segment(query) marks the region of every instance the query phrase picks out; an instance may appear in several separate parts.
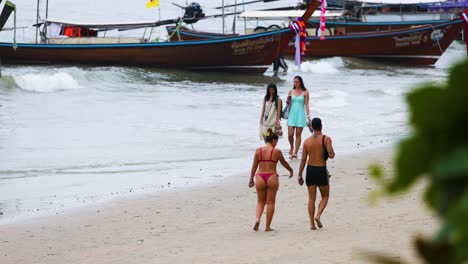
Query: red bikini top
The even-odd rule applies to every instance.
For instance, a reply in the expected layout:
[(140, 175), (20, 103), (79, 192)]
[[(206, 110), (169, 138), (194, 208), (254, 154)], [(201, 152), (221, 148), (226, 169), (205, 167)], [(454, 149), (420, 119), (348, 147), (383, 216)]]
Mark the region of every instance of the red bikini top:
[(273, 147), (270, 154), (270, 159), (268, 160), (263, 160), (262, 157), (262, 148), (260, 148), (260, 160), (257, 162), (270, 162), (277, 163), (278, 161), (279, 160), (274, 161), (273, 159), (272, 161), (272, 156), (274, 149)]

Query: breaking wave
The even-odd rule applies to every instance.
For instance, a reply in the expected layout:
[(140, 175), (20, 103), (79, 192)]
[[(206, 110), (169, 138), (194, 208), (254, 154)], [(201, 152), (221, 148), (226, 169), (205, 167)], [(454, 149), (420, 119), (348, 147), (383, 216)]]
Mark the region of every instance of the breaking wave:
[(306, 73), (315, 73), (330, 74), (337, 73), (341, 71), (342, 70), (339, 69), (344, 67), (344, 63), (342, 58), (337, 57), (331, 58), (316, 60), (312, 60), (304, 61), (302, 64), (300, 69), (294, 69)]
[(14, 78), (16, 83), (21, 89), (34, 92), (45, 93), (49, 93), (58, 91), (79, 89), (80, 87), (79, 83), (69, 74), (64, 72), (58, 72), (50, 75), (41, 73), (42, 74), (27, 74), (16, 76)]

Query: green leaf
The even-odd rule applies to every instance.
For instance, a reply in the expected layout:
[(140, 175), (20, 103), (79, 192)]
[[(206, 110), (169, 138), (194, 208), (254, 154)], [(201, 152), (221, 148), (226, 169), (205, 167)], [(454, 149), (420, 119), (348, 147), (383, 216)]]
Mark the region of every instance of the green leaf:
[[(406, 190), (421, 177), (427, 177), (429, 181), (425, 193), (425, 199), (430, 208), (436, 211), (441, 219), (441, 226), (437, 234), (432, 241), (418, 239), (416, 243), (418, 251), (427, 263), (468, 263), (468, 133), (465, 128), (468, 124), (468, 60), (450, 69), (449, 79), (446, 84), (428, 84), (408, 94), (407, 98), (413, 135), (400, 143), (396, 152), (395, 167), (395, 175), (389, 181), (385, 180), (381, 166), (377, 165), (370, 165), (369, 171), (374, 180), (390, 194)], [(393, 259), (383, 256), (374, 256), (373, 260), (380, 263), (395, 263)]]
[(425, 263), (438, 264), (449, 264), (454, 263), (452, 255), (453, 255), (452, 251), (452, 247), (447, 243), (434, 243), (431, 241), (419, 238), (415, 241), (415, 245), (420, 255), (425, 261)]
[(468, 218), (468, 192), (466, 192), (463, 198), (456, 204), (452, 210), (449, 210), (448, 217), (448, 221), (456, 230), (455, 238), (462, 240), (467, 240), (468, 242), (468, 226), (467, 222)]
[(371, 164), (368, 169), (370, 177), (375, 181), (379, 183), (382, 183), (384, 176), (383, 168), (381, 164)]
[[(400, 257), (393, 257), (388, 255), (384, 255), (379, 253), (366, 253), (362, 256), (366, 259), (372, 262), (382, 264), (401, 264), (405, 263), (403, 262), (398, 258)], [(313, 261), (310, 262), (313, 263)]]
[(432, 210), (436, 210), (438, 206), (438, 204), (441, 198), (441, 190), (440, 185), (430, 182), (427, 187), (426, 191), (425, 192), (425, 199), (426, 203)]
[(417, 134), (422, 135), (428, 133), (433, 134), (434, 131), (442, 127), (446, 127), (448, 125), (447, 112), (447, 96), (446, 89), (443, 89), (439, 86), (432, 84), (425, 87), (417, 89), (407, 95), (407, 101), (410, 109), (410, 122)]
[(433, 170), (433, 178), (436, 182), (440, 182), (459, 179), (468, 177), (468, 145), (460, 146), (438, 159), (434, 165)]
[[(468, 60), (465, 60), (465, 61), (458, 64), (451, 68), (449, 72), (449, 78), (447, 84), (450, 91), (450, 94), (454, 93), (455, 94), (461, 94), (459, 93), (466, 95), (468, 94), (467, 88), (468, 80)], [(467, 96), (463, 98), (466, 100)], [(451, 96), (452, 99), (455, 98)]]
[(467, 186), (468, 182), (465, 182), (465, 192), (463, 196), (448, 210), (446, 221), (451, 230), (451, 234), (450, 235), (451, 241), (456, 248), (457, 254), (457, 259), (462, 260), (468, 260), (468, 226), (467, 222), (468, 218), (468, 193)]
[(387, 186), (387, 191), (394, 193), (405, 190), (411, 186), (423, 173), (427, 172), (431, 164), (432, 154), (432, 148), (423, 140), (420, 138), (414, 137), (400, 142), (396, 162), (395, 176)]

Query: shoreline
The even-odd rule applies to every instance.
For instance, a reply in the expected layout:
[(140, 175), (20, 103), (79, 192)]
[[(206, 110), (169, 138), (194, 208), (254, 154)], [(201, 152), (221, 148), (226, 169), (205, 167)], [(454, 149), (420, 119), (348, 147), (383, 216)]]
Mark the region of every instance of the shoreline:
[[(180, 263), (184, 262), (199, 263), (257, 263), (268, 261), (275, 263), (335, 263), (366, 262), (360, 257), (363, 251), (393, 254), (397, 258), (415, 263), (416, 257), (412, 249), (410, 238), (420, 234), (428, 236), (434, 232), (437, 220), (424, 207), (421, 199), (422, 191), (419, 185), (409, 194), (397, 198), (381, 199), (373, 208), (367, 204), (368, 195), (375, 186), (367, 178), (367, 166), (372, 161), (380, 161), (388, 170), (392, 149), (388, 147), (376, 150), (366, 151), (339, 157), (328, 164), (332, 175), (330, 200), (322, 219), (325, 228), (315, 231), (308, 231), (307, 190), (297, 184), (297, 171), (299, 159), (290, 163), (295, 170), (294, 179), (288, 179), (283, 168), (279, 169), (280, 185), (273, 224), (274, 232), (252, 232), (256, 200), (255, 190), (247, 187), (249, 173), (220, 179), (224, 182), (214, 182), (200, 187), (176, 189), (172, 191), (138, 195), (129, 199), (122, 199), (66, 214), (46, 217), (25, 223), (0, 225), (0, 246), (3, 250), (0, 259), (2, 263), (144, 263)], [(261, 220), (260, 230), (264, 229), (265, 215)]]
[[(97, 206), (106, 206), (120, 200), (130, 200), (143, 195), (152, 195), (160, 192), (165, 193), (180, 189), (187, 190), (193, 188), (199, 188), (207, 185), (216, 184), (216, 180), (224, 180), (245, 173), (246, 169), (249, 170), (251, 163), (250, 153), (243, 158), (236, 157), (230, 159), (208, 160), (201, 160), (194, 164), (189, 166), (196, 170), (194, 174), (187, 176), (179, 169), (173, 172), (173, 176), (163, 178), (153, 177), (149, 171), (144, 173), (148, 176), (138, 176), (136, 183), (131, 181), (132, 176), (128, 175), (125, 181), (119, 180), (120, 185), (125, 182), (129, 187), (117, 189), (106, 185), (99, 192), (94, 186), (102, 185), (104, 178), (100, 180), (91, 179), (87, 176), (81, 180), (81, 184), (87, 184), (81, 188), (78, 184), (78, 189), (69, 189), (70, 184), (66, 182), (66, 173), (49, 176), (42, 176), (53, 179), (56, 190), (60, 186), (66, 187), (67, 191), (48, 196), (32, 194), (39, 199), (33, 199), (26, 197), (22, 199), (16, 198), (8, 203), (6, 199), (4, 204), (0, 204), (0, 226), (19, 223), (32, 223), (37, 220), (54, 216), (78, 213), (83, 210), (91, 209)], [(374, 145), (362, 146), (358, 144), (352, 149), (344, 151), (341, 156), (348, 156), (388, 148), (390, 144), (386, 142), (376, 143)], [(284, 136), (279, 147), (287, 159), (287, 140)], [(28, 186), (27, 190), (33, 192), (43, 188), (32, 181)], [(9, 190), (14, 190), (18, 183), (10, 185)], [(11, 192), (6, 194), (13, 198), (18, 194)], [(236, 163), (237, 168), (227, 168), (224, 166), (231, 166)], [(305, 136), (309, 136), (309, 132), (305, 131)], [(208, 176), (202, 171), (209, 171)], [(26, 184), (28, 180), (20, 184)], [(255, 148), (251, 150), (252, 154)]]

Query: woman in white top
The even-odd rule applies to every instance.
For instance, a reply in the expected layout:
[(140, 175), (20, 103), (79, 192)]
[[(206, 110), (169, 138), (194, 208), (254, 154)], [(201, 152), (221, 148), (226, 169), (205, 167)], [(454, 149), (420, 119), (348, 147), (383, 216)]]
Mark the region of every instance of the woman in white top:
[(260, 139), (263, 140), (263, 135), (269, 127), (275, 132), (275, 127), (280, 126), (280, 118), (282, 106), (282, 102), (278, 95), (277, 88), (275, 84), (270, 83), (267, 87), (266, 93), (264, 97), (260, 120), (261, 129), (260, 134)]

